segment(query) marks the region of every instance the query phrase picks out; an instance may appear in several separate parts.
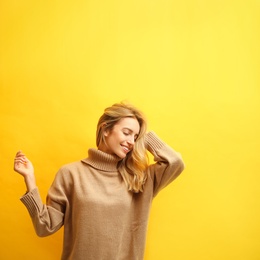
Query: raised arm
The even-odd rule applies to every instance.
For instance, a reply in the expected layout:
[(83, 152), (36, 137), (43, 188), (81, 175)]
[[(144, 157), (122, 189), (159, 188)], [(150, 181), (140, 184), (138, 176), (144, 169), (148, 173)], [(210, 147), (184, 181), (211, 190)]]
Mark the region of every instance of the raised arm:
[(169, 184), (175, 179), (179, 176), (184, 169), (184, 163), (180, 154), (174, 150), (168, 145), (161, 140), (154, 132), (149, 132), (146, 136), (146, 143), (147, 149), (154, 157), (155, 164), (150, 165), (148, 169), (150, 174), (148, 175), (152, 178), (154, 187), (154, 196), (158, 195), (158, 192)]
[(15, 157), (14, 164), (14, 170), (24, 177), (24, 179), (27, 189), (27, 191), (25, 195), (21, 197), (21, 201), (26, 207), (29, 213), (33, 223), (36, 232), (38, 236), (46, 236), (50, 235), (54, 233), (63, 225), (64, 211), (64, 207), (60, 206), (59, 203), (55, 203), (55, 199), (59, 199), (59, 194), (54, 194), (50, 192), (48, 198), (47, 204), (43, 203), (36, 184), (33, 165), (28, 159), (22, 151), (18, 151)]

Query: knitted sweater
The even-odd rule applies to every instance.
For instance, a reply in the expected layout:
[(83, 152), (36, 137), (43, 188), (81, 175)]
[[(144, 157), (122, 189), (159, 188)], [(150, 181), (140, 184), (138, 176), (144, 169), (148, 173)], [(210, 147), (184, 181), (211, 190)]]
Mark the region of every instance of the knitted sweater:
[(42, 202), (37, 188), (24, 195), (21, 200), (27, 208), (31, 217), (37, 235), (46, 236), (58, 231), (64, 224), (64, 238), (62, 260), (143, 260), (145, 247), (146, 235), (149, 214), (152, 200), (160, 190), (171, 182), (182, 172), (184, 165), (180, 155), (159, 139), (155, 132), (149, 132), (146, 137), (147, 147), (154, 157), (155, 163), (150, 165), (147, 169), (148, 177), (143, 192), (135, 193), (128, 191), (124, 182), (116, 167), (120, 158), (95, 149), (89, 149), (88, 158), (63, 166), (58, 172), (48, 193), (46, 204)]

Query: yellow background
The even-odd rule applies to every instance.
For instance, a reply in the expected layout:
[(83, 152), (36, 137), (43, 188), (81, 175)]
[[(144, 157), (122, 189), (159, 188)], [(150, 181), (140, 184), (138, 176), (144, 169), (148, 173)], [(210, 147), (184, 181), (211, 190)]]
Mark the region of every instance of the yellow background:
[(62, 165), (85, 157), (89, 147), (95, 147), (95, 137), (96, 123), (104, 108), (122, 100), (127, 100), (143, 110), (149, 121), (149, 128), (155, 131), (164, 140), (182, 154), (186, 164), (186, 170), (177, 180), (159, 194), (153, 202), (148, 234), (145, 260), (255, 260), (260, 259), (260, 155), (260, 83), (259, 69), (260, 65), (260, 2), (249, 0), (188, 0), (178, 1), (174, 0), (94, 1), (31, 1), (1, 0), (0, 7), (0, 113), (1, 118), (0, 153), (1, 172), (0, 177), (1, 204), (0, 223), (0, 259), (7, 260), (21, 259), (54, 260), (59, 259), (62, 245), (62, 230), (48, 238), (38, 238), (35, 234), (28, 213), (19, 200), (25, 189), (22, 177), (12, 171), (13, 158), (17, 150), (22, 149), (34, 163), (38, 186), (44, 199), (58, 168)]

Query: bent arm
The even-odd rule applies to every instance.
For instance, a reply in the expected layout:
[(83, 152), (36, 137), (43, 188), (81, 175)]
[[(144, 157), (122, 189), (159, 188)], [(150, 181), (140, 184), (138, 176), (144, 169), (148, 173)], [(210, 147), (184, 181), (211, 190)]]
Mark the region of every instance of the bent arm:
[(146, 141), (147, 149), (154, 157), (155, 164), (150, 165), (148, 168), (149, 174), (153, 181), (154, 185), (154, 196), (156, 196), (159, 191), (171, 183), (175, 179), (179, 176), (184, 169), (184, 163), (180, 154), (174, 150), (168, 145), (161, 140), (154, 132), (149, 132), (146, 137)]
[(62, 176), (58, 177), (56, 175), (56, 179), (51, 188), (48, 194), (47, 199), (46, 205), (42, 202), (36, 183), (34, 172), (34, 168), (32, 164), (22, 151), (17, 151), (14, 161), (14, 170), (20, 174), (24, 179), (27, 189), (27, 193), (20, 199), (26, 207), (30, 215), (36, 232), (38, 236), (46, 236), (51, 234), (57, 231), (63, 224), (64, 212), (65, 212), (66, 198), (63, 188), (62, 182), (63, 182)]

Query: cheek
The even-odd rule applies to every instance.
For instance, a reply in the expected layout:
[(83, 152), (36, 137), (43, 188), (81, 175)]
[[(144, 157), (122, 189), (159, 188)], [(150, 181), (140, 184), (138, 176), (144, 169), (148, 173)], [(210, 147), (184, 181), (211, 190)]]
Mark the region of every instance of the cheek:
[(114, 147), (119, 141), (119, 138), (118, 137), (114, 135), (110, 135), (107, 139), (107, 143), (110, 147)]
[(117, 144), (122, 142), (126, 139), (125, 135), (121, 132), (111, 132), (107, 137), (107, 143), (108, 143), (113, 146), (113, 145), (117, 145)]

